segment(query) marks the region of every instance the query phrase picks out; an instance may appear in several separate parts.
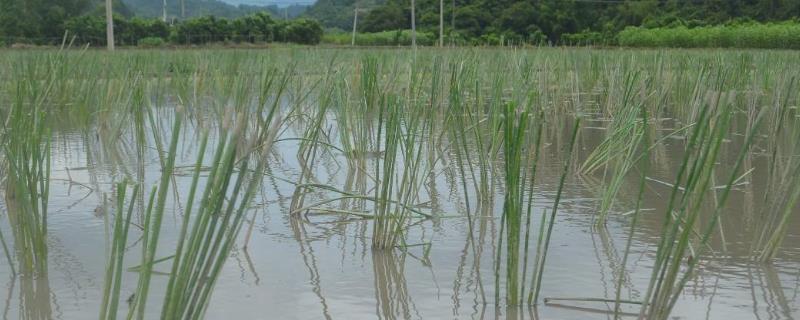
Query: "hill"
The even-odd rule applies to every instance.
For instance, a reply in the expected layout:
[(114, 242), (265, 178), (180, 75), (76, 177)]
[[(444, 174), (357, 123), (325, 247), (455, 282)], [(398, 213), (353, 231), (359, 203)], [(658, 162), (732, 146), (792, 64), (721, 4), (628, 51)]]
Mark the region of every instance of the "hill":
[(343, 30), (350, 30), (352, 27), (354, 9), (356, 5), (360, 8), (370, 9), (379, 7), (387, 2), (384, 0), (318, 0), (306, 10), (303, 16), (317, 20), (326, 28), (335, 28)]
[[(292, 5), (282, 8), (275, 5), (264, 6), (240, 4), (239, 6), (216, 0), (184, 0), (183, 7), (183, 15), (180, 1), (171, 0), (167, 2), (167, 14), (169, 18), (179, 19), (183, 17), (216, 16), (215, 17), (233, 18), (263, 11), (267, 11), (276, 17), (282, 17), (295, 18), (301, 14), (306, 10), (307, 6), (303, 5)], [(147, 0), (122, 0), (136, 16), (145, 17), (161, 17), (163, 10), (161, 1)]]

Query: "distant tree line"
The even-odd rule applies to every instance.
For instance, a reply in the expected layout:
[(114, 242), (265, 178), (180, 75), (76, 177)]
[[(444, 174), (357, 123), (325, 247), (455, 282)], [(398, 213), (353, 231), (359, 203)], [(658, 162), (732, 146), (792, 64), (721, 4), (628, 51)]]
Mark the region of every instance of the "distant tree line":
[[(64, 33), (65, 22), (70, 18), (85, 14), (102, 14), (99, 1), (95, 0), (0, 0), (0, 34), (5, 42), (14, 42), (24, 39), (34, 39), (56, 41), (62, 37)], [(120, 8), (125, 11), (124, 6), (120, 3)]]
[[(287, 17), (291, 19), (300, 15), (305, 9), (306, 5), (290, 5), (286, 7), (279, 7), (276, 5), (248, 5), (244, 4), (236, 5), (231, 4), (218, 0), (167, 0), (167, 15), (169, 19), (180, 19), (213, 15), (213, 16), (223, 18), (235, 18), (246, 15), (266, 11), (276, 17), (282, 18)], [(122, 0), (136, 16), (142, 17), (155, 18), (162, 17), (163, 12), (162, 1), (158, 0)], [(254, 3), (259, 1), (248, 1)]]
[[(155, 18), (145, 18), (133, 17), (130, 11), (120, 0), (115, 0), (114, 8), (115, 44), (120, 45), (158, 45), (166, 43), (185, 44), (202, 44), (218, 42), (248, 42), (252, 43), (273, 42), (287, 42), (305, 44), (316, 44), (320, 42), (323, 32), (322, 26), (316, 21), (308, 19), (280, 20), (274, 19), (266, 11), (230, 19), (207, 16), (171, 21), (167, 23)], [(15, 43), (48, 44), (58, 44), (66, 37), (67, 41), (75, 40), (76, 44), (106, 45), (106, 24), (102, 2), (98, 0), (0, 0), (0, 44), (9, 45)]]
[[(490, 42), (501, 38), (515, 41), (560, 43), (578, 41), (612, 41), (619, 32), (630, 26), (641, 26), (646, 28), (697, 27), (752, 21), (768, 22), (789, 20), (800, 16), (800, 1), (795, 0), (567, 0), (444, 0), (444, 14), (445, 36), (451, 41), (471, 42)], [(386, 0), (383, 4), (373, 8), (359, 21), (359, 32), (380, 32), (410, 28), (410, 0)], [(417, 27), (419, 31), (438, 33), (440, 0), (416, 0)], [(331, 2), (336, 0), (319, 0)]]
[[(210, 16), (186, 19), (171, 25), (156, 19), (146, 19), (138, 18), (126, 19), (120, 16), (115, 16), (114, 20), (115, 30), (115, 44), (120, 45), (157, 45), (168, 42), (185, 45), (195, 45), (224, 42), (241, 43), (255, 43), (284, 42), (304, 44), (316, 44), (320, 42), (323, 32), (321, 25), (317, 22), (309, 19), (281, 20), (275, 20), (268, 14), (263, 12), (234, 19), (217, 18)], [(105, 45), (105, 20), (102, 16), (90, 15), (68, 19), (65, 24), (66, 31), (76, 39), (76, 43), (98, 45)]]
[[(634, 27), (640, 28), (625, 33), (625, 43), (631, 44), (634, 39), (642, 44), (691, 43), (698, 46), (707, 32), (713, 32), (717, 43), (770, 43), (770, 35), (794, 29), (785, 27), (746, 28), (762, 35), (761, 40), (736, 40), (728, 30), (740, 31), (745, 29), (716, 29), (711, 26), (752, 25), (753, 21), (765, 23), (792, 20), (787, 24), (796, 23), (800, 13), (800, 0), (415, 0), (417, 29), (423, 44), (439, 38), (439, 1), (444, 5), (444, 36), (447, 43), (468, 44), (529, 43), (548, 44), (623, 44), (621, 36), (624, 29)], [(339, 33), (350, 32), (355, 7), (364, 10), (359, 15), (358, 32), (372, 34), (357, 36), (357, 43), (375, 43), (405, 44), (410, 24), (410, 0), (318, 0), (303, 16), (313, 19), (277, 20), (265, 12), (232, 18), (207, 15), (185, 19), (171, 19), (169, 24), (157, 20), (133, 17), (133, 12), (120, 0), (114, 0), (116, 39), (119, 45), (136, 45), (143, 41), (153, 45), (163, 42), (182, 44), (200, 44), (214, 42), (289, 42), (308, 44), (318, 43), (322, 37), (323, 27), (328, 29), (332, 43), (346, 43), (347, 36)], [(20, 42), (40, 44), (58, 44), (67, 32), (81, 43), (105, 45), (104, 0), (0, 0), (0, 43), (9, 44)], [(188, 4), (199, 2), (210, 5), (218, 2), (201, 0), (186, 0)], [(171, 1), (170, 9), (174, 18), (176, 1)], [(123, 0), (130, 3), (146, 0)], [(699, 29), (688, 33), (683, 30)]]

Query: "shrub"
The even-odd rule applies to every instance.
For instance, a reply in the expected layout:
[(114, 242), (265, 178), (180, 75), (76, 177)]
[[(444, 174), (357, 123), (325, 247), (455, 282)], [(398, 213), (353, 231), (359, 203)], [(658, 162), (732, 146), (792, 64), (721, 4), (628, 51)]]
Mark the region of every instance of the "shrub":
[(650, 29), (638, 27), (629, 27), (620, 32), (617, 38), (620, 45), (634, 47), (673, 47), (696, 48), (712, 47), (727, 48), (749, 48), (800, 49), (800, 23), (792, 21), (777, 23), (757, 23), (747, 22), (713, 26), (701, 26), (692, 28), (683, 26)]
[(138, 41), (138, 46), (143, 47), (150, 48), (161, 47), (165, 45), (166, 43), (164, 39), (160, 37), (145, 37), (147, 38), (143, 38)]
[(206, 16), (197, 18), (187, 19), (176, 26), (174, 40), (179, 43), (184, 44), (202, 44), (226, 41), (230, 35), (229, 28), (229, 22), (225, 19), (218, 19), (212, 16)]
[[(125, 28), (119, 30), (115, 30), (116, 38), (117, 43), (123, 45), (138, 45), (144, 38), (156, 38), (167, 39), (170, 34), (170, 26), (161, 20), (151, 19), (133, 18), (124, 23)], [(117, 29), (120, 24), (116, 19), (115, 22), (115, 28)]]
[(65, 23), (65, 28), (70, 35), (75, 37), (76, 44), (84, 44), (97, 45), (101, 46), (106, 44), (106, 25), (105, 20), (103, 17), (87, 15), (68, 19)]
[(322, 26), (316, 20), (302, 19), (297, 19), (289, 22), (285, 29), (285, 41), (294, 43), (311, 45), (320, 43), (323, 33)]
[(588, 30), (579, 33), (567, 34), (563, 34), (561, 38), (562, 44), (568, 45), (581, 46), (602, 45), (606, 45), (612, 43), (611, 39), (604, 34), (599, 32), (589, 31)]
[(276, 23), (269, 14), (260, 11), (259, 13), (239, 18), (232, 21), (231, 26), (231, 30), (233, 33), (233, 41), (238, 42), (249, 42), (253, 43), (262, 42), (269, 42), (274, 41), (275, 37), (274, 36)]
[[(395, 31), (387, 31), (372, 33), (356, 33), (356, 44), (364, 46), (406, 46), (411, 45), (411, 30), (397, 30)], [(332, 33), (330, 34), (325, 34), (322, 42), (327, 43), (341, 45), (350, 45), (352, 41), (352, 33)], [(438, 39), (433, 32), (417, 32), (417, 45), (434, 45)]]

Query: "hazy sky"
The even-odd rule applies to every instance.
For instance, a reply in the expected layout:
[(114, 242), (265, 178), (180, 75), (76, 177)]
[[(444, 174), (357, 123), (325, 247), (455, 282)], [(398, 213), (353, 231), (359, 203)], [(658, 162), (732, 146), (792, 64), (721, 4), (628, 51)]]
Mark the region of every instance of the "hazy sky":
[(221, 1), (237, 5), (239, 4), (260, 5), (267, 5), (276, 4), (280, 6), (285, 6), (293, 4), (311, 4), (315, 2), (315, 0), (221, 0)]

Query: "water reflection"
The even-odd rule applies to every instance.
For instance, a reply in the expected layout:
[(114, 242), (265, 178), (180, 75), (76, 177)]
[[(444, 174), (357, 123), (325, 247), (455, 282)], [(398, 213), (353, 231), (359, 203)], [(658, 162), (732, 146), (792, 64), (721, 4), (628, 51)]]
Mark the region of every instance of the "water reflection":
[(299, 246), (301, 256), (309, 278), (308, 280), (312, 287), (312, 292), (318, 297), (322, 310), (322, 316), (328, 320), (332, 319), (326, 299), (323, 293), (321, 276), (317, 264), (317, 259), (314, 253), (314, 249), (311, 240), (307, 235), (305, 223), (299, 218), (290, 218), (291, 226), (294, 238)]
[(19, 294), (20, 312), (19, 319), (41, 320), (53, 318), (53, 311), (51, 305), (51, 291), (49, 281), (47, 276), (33, 276), (27, 275), (23, 272), (19, 277)]
[(399, 253), (393, 250), (384, 250), (372, 249), (372, 263), (374, 276), (375, 296), (376, 306), (375, 306), (377, 318), (390, 320), (399, 319), (422, 319), (410, 294), (406, 283), (405, 268), (406, 253)]
[(789, 319), (793, 318), (793, 311), (789, 301), (797, 301), (791, 300), (787, 297), (778, 272), (774, 266), (766, 265), (761, 267), (748, 267), (748, 274), (750, 277), (752, 291), (754, 296), (761, 296), (760, 299), (754, 299), (754, 301), (764, 300), (766, 306), (762, 310), (756, 309), (757, 303), (753, 305), (755, 318), (772, 320), (781, 319)]

